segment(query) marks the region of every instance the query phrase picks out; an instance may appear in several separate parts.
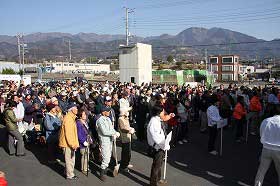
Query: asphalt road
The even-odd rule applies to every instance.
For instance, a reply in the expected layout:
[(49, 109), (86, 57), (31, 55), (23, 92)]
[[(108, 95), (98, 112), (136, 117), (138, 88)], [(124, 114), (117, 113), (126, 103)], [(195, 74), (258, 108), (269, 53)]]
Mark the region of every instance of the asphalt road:
[[(194, 125), (190, 127), (190, 142), (182, 145), (178, 145), (169, 152), (167, 170), (167, 178), (169, 186), (213, 186), (217, 185), (222, 186), (244, 186), (253, 185), (255, 175), (257, 170), (259, 157), (261, 150), (261, 146), (258, 138), (250, 135), (248, 144), (238, 144), (234, 142), (232, 129), (227, 129), (224, 133), (223, 156), (214, 156), (207, 153), (207, 143), (208, 135), (199, 133), (199, 127)], [(9, 186), (48, 186), (53, 185), (57, 186), (80, 185), (96, 185), (113, 186), (120, 185), (125, 186), (148, 185), (152, 159), (146, 156), (146, 145), (136, 141), (133, 144), (132, 158), (131, 162), (134, 166), (129, 175), (119, 174), (116, 178), (109, 177), (105, 183), (101, 182), (97, 176), (98, 167), (94, 164), (90, 163), (91, 172), (88, 177), (84, 176), (77, 168), (75, 173), (79, 176), (79, 180), (67, 180), (63, 177), (64, 167), (63, 161), (60, 164), (51, 166), (47, 164), (46, 149), (39, 146), (28, 146), (26, 152), (28, 156), (22, 157), (10, 157), (4, 149), (0, 147), (0, 170), (4, 171), (8, 180)], [(273, 165), (271, 166), (265, 178), (264, 186), (277, 186), (277, 175)], [(0, 139), (3, 145), (5, 137), (5, 129), (0, 128)], [(118, 148), (119, 156), (121, 150)], [(220, 142), (217, 139), (217, 144)]]

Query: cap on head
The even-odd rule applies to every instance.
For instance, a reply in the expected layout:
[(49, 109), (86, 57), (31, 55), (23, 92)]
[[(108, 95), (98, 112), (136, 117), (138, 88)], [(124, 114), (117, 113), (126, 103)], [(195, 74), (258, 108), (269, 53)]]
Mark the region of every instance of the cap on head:
[(106, 96), (105, 99), (106, 102), (108, 102), (112, 101), (112, 98), (110, 96)]
[(104, 112), (110, 112), (111, 108), (106, 106), (102, 106), (101, 109), (101, 113)]
[(73, 107), (77, 107), (79, 106), (75, 103), (73, 102), (69, 104), (67, 108), (69, 110), (73, 108)]

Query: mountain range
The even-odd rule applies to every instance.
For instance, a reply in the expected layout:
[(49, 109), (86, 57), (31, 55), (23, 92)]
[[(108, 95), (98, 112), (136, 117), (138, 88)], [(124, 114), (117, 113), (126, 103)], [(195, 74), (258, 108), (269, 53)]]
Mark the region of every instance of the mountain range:
[[(168, 55), (172, 55), (182, 59), (186, 59), (196, 57), (204, 57), (206, 49), (208, 55), (225, 54), (235, 54), (239, 55), (244, 59), (275, 57), (280, 57), (279, 48), (280, 50), (280, 39), (276, 39), (271, 41), (267, 41), (234, 31), (221, 28), (213, 28), (209, 29), (203, 28), (193, 27), (185, 30), (175, 35), (163, 34), (159, 36), (143, 37), (133, 37), (129, 40), (133, 43), (141, 42), (153, 45), (153, 58), (164, 58)], [(24, 37), (24, 42), (27, 43), (27, 49), (26, 58), (33, 59), (53, 59), (62, 58), (68, 56), (69, 50), (69, 40), (71, 43), (71, 48), (72, 56), (77, 59), (81, 59), (85, 57), (94, 56), (104, 58), (105, 57), (117, 55), (119, 45), (125, 43), (125, 35), (100, 35), (93, 33), (82, 33), (74, 34), (55, 32), (50, 33), (37, 33), (26, 35)], [(0, 56), (13, 60), (17, 58), (17, 40), (15, 36), (0, 35)]]

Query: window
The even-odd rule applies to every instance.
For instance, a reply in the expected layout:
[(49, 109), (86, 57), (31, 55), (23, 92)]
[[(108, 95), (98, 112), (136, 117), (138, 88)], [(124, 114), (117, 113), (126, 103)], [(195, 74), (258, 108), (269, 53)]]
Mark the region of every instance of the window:
[(68, 66), (68, 64), (64, 64), (64, 66)]
[(222, 74), (222, 81), (232, 81), (233, 79), (233, 74)]
[(212, 65), (212, 67), (211, 71), (213, 72), (217, 72), (218, 70), (218, 66), (216, 65)]
[(79, 65), (75, 65), (75, 68), (79, 68)]
[(210, 63), (218, 63), (218, 58), (216, 57), (214, 58), (210, 58)]
[(69, 66), (73, 66), (73, 64), (69, 64)]
[(235, 62), (238, 62), (238, 58), (235, 58)]
[(222, 62), (223, 63), (232, 63), (233, 62), (233, 58), (231, 57), (223, 57)]
[(233, 71), (233, 66), (227, 66), (223, 65), (222, 67), (222, 71)]
[(56, 66), (61, 66), (61, 64), (56, 64)]

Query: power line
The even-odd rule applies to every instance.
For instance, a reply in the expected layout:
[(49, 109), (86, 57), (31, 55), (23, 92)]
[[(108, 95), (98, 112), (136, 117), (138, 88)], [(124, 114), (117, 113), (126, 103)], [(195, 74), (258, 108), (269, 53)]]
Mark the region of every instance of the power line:
[[(238, 20), (230, 20), (210, 22), (211, 21), (205, 22), (198, 22), (198, 21), (195, 23), (188, 23), (187, 22), (188, 26), (195, 25), (199, 25), (197, 24), (204, 25), (214, 24), (229, 23), (238, 23), (250, 21), (253, 21), (266, 20), (280, 18), (280, 14), (279, 16), (274, 16), (259, 18), (246, 19)], [(153, 27), (155, 26), (160, 27), (167, 26), (171, 26), (170, 24), (162, 25), (164, 24), (158, 25), (155, 24), (151, 25), (148, 24), (144, 25), (139, 25), (143, 27), (137, 27), (133, 29), (147, 29), (147, 27)], [(148, 30), (179, 30), (176, 28), (169, 28), (165, 29), (157, 28), (152, 29), (154, 28)]]
[(241, 13), (237, 13), (219, 14), (212, 14), (205, 16), (200, 16), (182, 17), (170, 19), (153, 19), (151, 18), (147, 20), (139, 19), (136, 20), (138, 24), (139, 23), (146, 23), (153, 22), (151, 23), (158, 22), (156, 23), (174, 22), (186, 21), (190, 20), (193, 21), (195, 18), (195, 20), (199, 19), (203, 19), (216, 18), (214, 19), (220, 18), (231, 17), (229, 18), (235, 17), (233, 18), (239, 17), (243, 17), (260, 16), (269, 15), (277, 13), (279, 13), (280, 7), (276, 7), (278, 8), (268, 9), (267, 9), (263, 11), (251, 12)]

